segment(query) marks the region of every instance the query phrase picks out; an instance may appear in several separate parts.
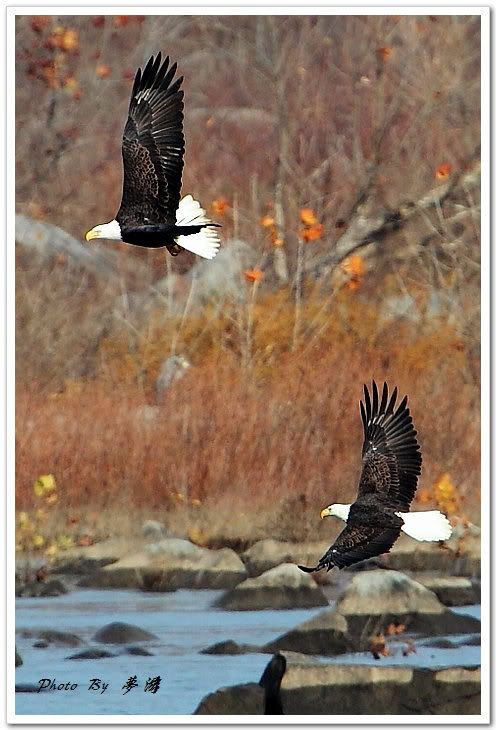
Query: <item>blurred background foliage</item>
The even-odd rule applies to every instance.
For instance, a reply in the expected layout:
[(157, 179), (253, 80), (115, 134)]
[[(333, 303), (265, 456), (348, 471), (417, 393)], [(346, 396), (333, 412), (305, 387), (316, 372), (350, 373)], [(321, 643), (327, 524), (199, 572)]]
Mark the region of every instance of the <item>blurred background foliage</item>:
[[(66, 545), (137, 527), (137, 515), (160, 517), (178, 533), (202, 534), (202, 539), (274, 537), (302, 539), (316, 535), (320, 507), (334, 500), (351, 501), (358, 478), (361, 434), (358, 406), (362, 383), (384, 379), (408, 394), (424, 457), (418, 502), (442, 506), (454, 517), (478, 521), (480, 494), (480, 159), (480, 19), (472, 16), (86, 16), (18, 16), (16, 30), (16, 175), (18, 223), (16, 253), (17, 500), (31, 548), (55, 551), (54, 523)], [(120, 144), (135, 69), (159, 50), (171, 57), (184, 75), (186, 152), (183, 191), (193, 193), (222, 226), (223, 249), (214, 262), (198, 262), (188, 252), (173, 260), (162, 251), (146, 251), (111, 242), (90, 247), (82, 243), (86, 229), (115, 215), (122, 191)], [(192, 365), (165, 390), (157, 389), (157, 378), (167, 358), (178, 353)], [(40, 474), (54, 478), (56, 498), (35, 518), (42, 498), (32, 486)]]

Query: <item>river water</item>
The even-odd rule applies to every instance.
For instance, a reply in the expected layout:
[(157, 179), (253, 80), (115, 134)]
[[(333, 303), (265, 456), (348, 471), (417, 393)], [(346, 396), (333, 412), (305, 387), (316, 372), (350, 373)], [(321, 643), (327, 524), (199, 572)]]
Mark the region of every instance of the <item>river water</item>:
[[(224, 686), (258, 680), (270, 658), (266, 653), (234, 656), (201, 655), (201, 650), (216, 642), (232, 639), (240, 643), (263, 644), (318, 613), (323, 609), (231, 612), (211, 607), (221, 592), (204, 590), (183, 590), (162, 594), (123, 590), (78, 589), (57, 598), (19, 598), (16, 607), (16, 644), (25, 664), (16, 670), (16, 684), (36, 684), (43, 678), (55, 680), (56, 684), (78, 684), (75, 689), (16, 694), (16, 715), (183, 715), (192, 713), (206, 694)], [(424, 646), (422, 639), (416, 642), (417, 652), (406, 657), (398, 650), (394, 655), (380, 659), (380, 665), (422, 666), (427, 667), (471, 666), (480, 665), (480, 647), (462, 645), (465, 636), (450, 637), (457, 648), (435, 649)], [(136, 625), (160, 637), (143, 645), (154, 654), (148, 657), (123, 654), (124, 647), (98, 645), (91, 641), (96, 631), (114, 620)], [(59, 647), (33, 648), (34, 639), (22, 637), (22, 630), (36, 631), (44, 629), (65, 631), (77, 634), (92, 647), (105, 648), (117, 656), (111, 658), (70, 661), (66, 658), (86, 648)], [(368, 653), (343, 655), (323, 660), (336, 663), (379, 664)], [(144, 691), (147, 679), (161, 678), (157, 692)], [(454, 609), (480, 618), (480, 606)], [(123, 688), (129, 677), (135, 677), (138, 684), (125, 694)], [(92, 679), (100, 679), (100, 689), (88, 689)], [(104, 693), (100, 692), (104, 681), (108, 686)]]

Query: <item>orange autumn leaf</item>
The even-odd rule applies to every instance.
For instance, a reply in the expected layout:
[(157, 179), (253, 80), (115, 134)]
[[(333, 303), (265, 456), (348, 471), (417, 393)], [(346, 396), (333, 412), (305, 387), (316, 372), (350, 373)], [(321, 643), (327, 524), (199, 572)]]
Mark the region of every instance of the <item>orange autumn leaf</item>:
[(436, 481), (433, 486), (434, 493), (437, 500), (444, 499), (452, 499), (456, 494), (456, 490), (449, 473), (443, 473)]
[(431, 500), (431, 494), (429, 490), (424, 488), (424, 489), (419, 490), (418, 494), (417, 495), (417, 500), (419, 504), (428, 504)]
[(146, 16), (140, 15), (115, 15), (114, 18), (114, 24), (118, 27), (123, 27), (131, 23), (141, 23), (145, 21)]
[(384, 62), (386, 62), (390, 60), (393, 54), (393, 48), (389, 47), (381, 47), (376, 50), (376, 54), (378, 58)]
[(79, 38), (78, 31), (59, 26), (54, 29), (54, 31), (47, 41), (48, 47), (57, 48), (67, 52), (79, 50)]
[(317, 219), (313, 210), (309, 208), (303, 208), (300, 212), (300, 219), (302, 223), (308, 226), (312, 226), (318, 224)]
[(452, 165), (449, 163), (443, 163), (438, 166), (435, 173), (436, 179), (441, 180), (446, 180), (450, 175), (452, 171)]
[(299, 233), (302, 239), (307, 242), (319, 240), (323, 235), (324, 230), (323, 225), (319, 223), (314, 224), (306, 227)]
[(98, 77), (103, 79), (108, 77), (111, 73), (111, 69), (108, 65), (104, 64), (99, 64), (96, 68), (95, 72)]
[(273, 226), (275, 222), (273, 217), (269, 215), (264, 215), (260, 220), (260, 225), (263, 227), (269, 227)]
[(60, 89), (60, 81), (58, 77), (55, 69), (51, 66), (47, 66), (42, 69), (41, 75), (48, 87), (52, 89)]
[(443, 473), (433, 485), (433, 492), (436, 503), (440, 510), (449, 516), (460, 514), (461, 498), (457, 489), (452, 481), (449, 473)]
[(341, 264), (342, 268), (345, 272), (349, 274), (353, 277), (362, 277), (364, 274), (364, 263), (363, 259), (360, 255), (354, 254), (345, 259)]
[(389, 635), (399, 635), (405, 632), (405, 625), (403, 624), (396, 624), (392, 623), (387, 627), (386, 632)]
[(261, 270), (257, 269), (250, 269), (252, 270), (248, 270), (244, 271), (244, 275), (246, 280), (249, 282), (254, 283), (260, 281), (263, 277), (263, 273)]
[(212, 201), (212, 208), (215, 214), (219, 216), (224, 216), (227, 210), (231, 206), (225, 197), (220, 197)]
[(375, 659), (379, 659), (381, 655), (386, 657), (390, 655), (390, 651), (386, 643), (385, 639), (384, 634), (380, 633), (376, 635), (371, 637), (369, 641), (369, 650), (372, 654)]
[(209, 536), (207, 532), (201, 528), (196, 526), (192, 526), (188, 531), (188, 539), (193, 543), (201, 547), (207, 547), (209, 540)]
[(271, 230), (271, 242), (274, 247), (279, 247), (283, 246), (284, 242), (284, 239), (279, 235), (278, 231), (274, 226)]
[(356, 277), (352, 277), (347, 283), (347, 287), (352, 291), (356, 291), (357, 290), (361, 287), (362, 281), (360, 278)]
[(124, 15), (115, 15), (113, 19), (116, 27), (123, 27), (127, 25), (130, 21), (131, 20), (130, 16)]

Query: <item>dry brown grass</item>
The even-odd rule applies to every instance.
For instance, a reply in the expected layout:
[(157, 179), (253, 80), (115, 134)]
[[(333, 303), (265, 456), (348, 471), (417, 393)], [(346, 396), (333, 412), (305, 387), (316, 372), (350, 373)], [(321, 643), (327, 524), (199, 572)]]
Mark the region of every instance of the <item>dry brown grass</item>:
[(409, 327), (387, 333), (381, 349), (334, 325), (328, 340), (294, 353), (287, 353), (247, 371), (239, 367), (234, 358), (218, 350), (196, 365), (166, 393), (163, 403), (155, 407), (150, 421), (143, 408), (151, 398), (151, 390), (122, 382), (119, 388), (102, 377), (91, 381), (69, 381), (62, 392), (50, 393), (18, 385), (16, 413), (18, 506), (24, 510), (36, 506), (31, 483), (40, 473), (53, 473), (58, 481), (59, 507), (65, 515), (86, 513), (88, 509), (109, 516), (107, 527), (101, 526), (101, 534), (130, 529), (128, 524), (117, 525), (113, 515), (134, 515), (158, 516), (178, 531), (201, 527), (211, 539), (219, 536), (249, 538), (255, 536), (304, 537), (315, 533), (319, 508), (332, 501), (352, 500), (360, 468), (361, 428), (358, 409), (362, 383), (384, 379), (408, 394), (424, 457), (421, 487), (428, 487), (445, 471), (452, 473), (465, 513), (477, 521), (479, 497), (479, 409), (477, 384), (467, 380), (465, 368), (468, 356), (458, 338), (445, 327), (416, 337)]

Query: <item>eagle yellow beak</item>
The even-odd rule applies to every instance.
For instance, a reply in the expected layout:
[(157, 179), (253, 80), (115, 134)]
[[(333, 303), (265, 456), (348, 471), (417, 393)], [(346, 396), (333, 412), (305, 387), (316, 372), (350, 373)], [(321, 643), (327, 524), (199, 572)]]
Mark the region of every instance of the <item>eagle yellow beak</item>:
[(320, 515), (321, 519), (322, 519), (327, 516), (330, 516), (330, 512), (329, 508), (325, 507), (327, 508), (322, 509), (320, 513)]
[(90, 241), (91, 240), (99, 237), (97, 229), (94, 228), (87, 232), (85, 237), (86, 241)]

